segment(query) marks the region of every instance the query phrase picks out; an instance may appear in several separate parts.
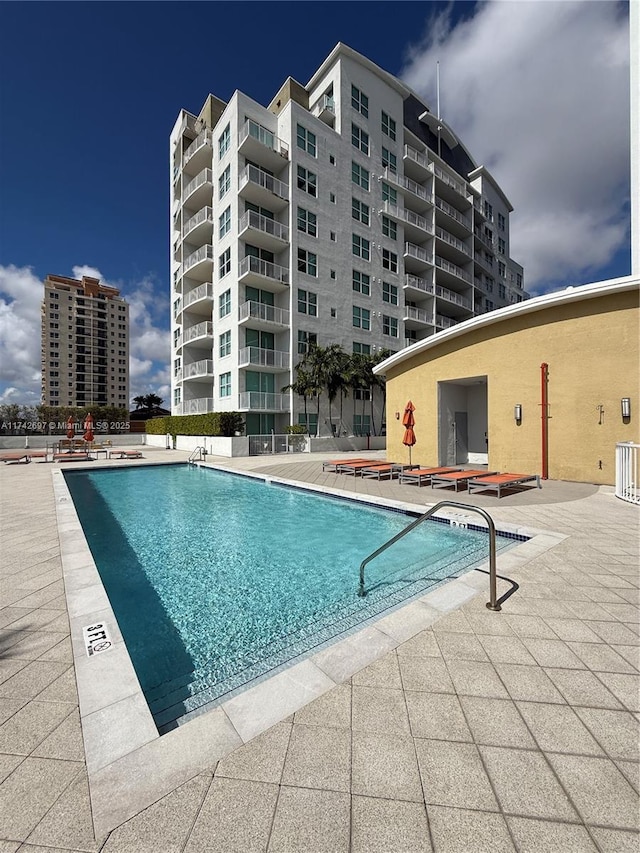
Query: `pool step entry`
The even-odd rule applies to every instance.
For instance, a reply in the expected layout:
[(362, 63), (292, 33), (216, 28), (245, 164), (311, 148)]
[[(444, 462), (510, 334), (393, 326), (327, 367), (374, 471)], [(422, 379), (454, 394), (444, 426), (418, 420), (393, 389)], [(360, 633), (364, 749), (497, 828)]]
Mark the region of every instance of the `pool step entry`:
[(359, 586), (358, 593), (359, 597), (365, 597), (367, 593), (365, 587), (365, 568), (368, 563), (433, 515), (439, 510), (444, 507), (456, 508), (478, 513), (487, 521), (489, 533), (490, 581), (490, 601), (486, 604), (487, 608), (493, 611), (500, 611), (501, 607), (497, 600), (496, 559), (496, 531), (494, 522), (490, 515), (482, 508), (453, 501), (445, 500), (439, 502), (368, 556), (362, 561), (359, 571)]
[(198, 461), (206, 460), (206, 446), (197, 446), (191, 453), (188, 459), (188, 464), (194, 464)]

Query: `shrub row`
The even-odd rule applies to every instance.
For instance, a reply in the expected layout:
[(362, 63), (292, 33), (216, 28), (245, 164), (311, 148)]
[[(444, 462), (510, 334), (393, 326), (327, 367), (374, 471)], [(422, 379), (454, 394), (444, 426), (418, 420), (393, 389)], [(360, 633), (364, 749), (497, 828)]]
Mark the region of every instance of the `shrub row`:
[(151, 419), (146, 422), (146, 432), (150, 434), (170, 434), (175, 437), (179, 435), (214, 436), (224, 436), (229, 437), (244, 431), (244, 423), (242, 415), (237, 412), (215, 412), (204, 414), (160, 417)]

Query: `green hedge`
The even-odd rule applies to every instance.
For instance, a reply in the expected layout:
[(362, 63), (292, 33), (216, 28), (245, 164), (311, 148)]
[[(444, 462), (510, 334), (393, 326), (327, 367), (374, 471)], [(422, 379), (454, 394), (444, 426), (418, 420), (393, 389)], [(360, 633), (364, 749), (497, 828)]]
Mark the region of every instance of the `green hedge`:
[(237, 412), (215, 412), (197, 415), (171, 416), (150, 419), (146, 423), (146, 430), (147, 434), (163, 435), (170, 434), (175, 437), (179, 435), (214, 436), (234, 436), (237, 432), (242, 433), (244, 429), (244, 423), (242, 415)]

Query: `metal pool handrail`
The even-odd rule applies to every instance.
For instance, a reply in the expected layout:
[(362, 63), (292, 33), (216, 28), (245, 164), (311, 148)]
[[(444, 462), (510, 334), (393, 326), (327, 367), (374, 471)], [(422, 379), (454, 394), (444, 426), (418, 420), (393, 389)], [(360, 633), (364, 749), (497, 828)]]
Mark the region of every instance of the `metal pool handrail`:
[(359, 584), (358, 595), (362, 597), (366, 596), (365, 585), (365, 566), (373, 559), (430, 517), (441, 508), (446, 506), (479, 513), (487, 521), (489, 532), (490, 592), (490, 601), (486, 604), (487, 608), (493, 611), (501, 611), (501, 606), (497, 602), (496, 557), (496, 534), (495, 525), (491, 517), (484, 509), (474, 506), (447, 500), (439, 502), (368, 556), (361, 563), (359, 573)]

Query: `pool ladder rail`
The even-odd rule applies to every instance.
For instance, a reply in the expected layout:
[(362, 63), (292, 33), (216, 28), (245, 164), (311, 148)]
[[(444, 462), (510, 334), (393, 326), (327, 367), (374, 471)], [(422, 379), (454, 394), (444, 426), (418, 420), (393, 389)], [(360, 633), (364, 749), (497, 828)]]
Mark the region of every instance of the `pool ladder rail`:
[(497, 600), (496, 559), (496, 534), (495, 525), (491, 517), (484, 509), (474, 506), (453, 501), (444, 500), (439, 502), (368, 556), (361, 563), (359, 573), (359, 585), (358, 594), (361, 598), (366, 596), (365, 581), (365, 566), (372, 560), (429, 518), (439, 510), (444, 507), (456, 508), (479, 513), (487, 521), (489, 532), (490, 591), (490, 601), (486, 604), (487, 608), (493, 611), (500, 611), (501, 607)]
[(194, 464), (198, 461), (206, 460), (206, 446), (197, 446), (191, 453), (188, 459), (188, 464)]

